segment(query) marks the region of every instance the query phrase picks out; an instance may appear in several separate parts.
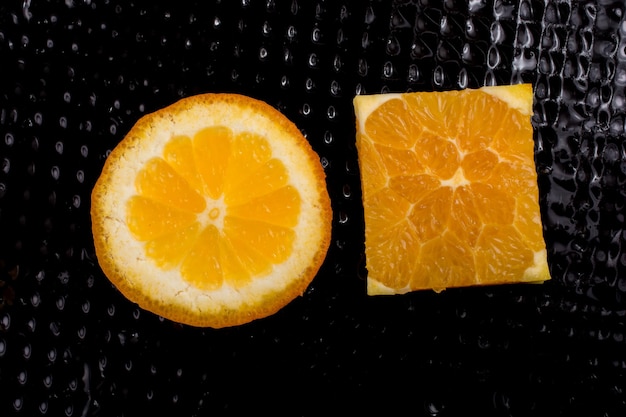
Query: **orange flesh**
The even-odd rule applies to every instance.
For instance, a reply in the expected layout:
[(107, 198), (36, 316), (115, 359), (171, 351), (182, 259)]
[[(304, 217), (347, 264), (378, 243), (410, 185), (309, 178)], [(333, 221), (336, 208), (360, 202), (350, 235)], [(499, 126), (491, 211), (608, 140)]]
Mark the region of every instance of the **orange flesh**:
[(201, 130), (191, 138), (184, 136), (173, 137), (164, 148), (163, 156), (150, 159), (136, 176), (135, 185), (137, 193), (127, 204), (127, 222), (134, 237), (145, 243), (146, 255), (164, 270), (180, 267), (182, 278), (197, 288), (210, 290), (219, 288), (225, 282), (236, 288), (245, 285), (252, 277), (269, 273), (273, 265), (284, 261), (291, 255), (295, 232), (292, 228), (297, 224), (302, 200), (296, 188), (288, 184), (288, 175), (282, 161), (272, 158), (271, 149), (265, 138), (248, 132), (235, 134), (228, 127), (218, 126)]
[[(518, 281), (523, 280), (526, 272), (535, 262), (534, 254), (545, 249), (537, 201), (538, 195), (533, 156), (532, 128), (529, 117), (498, 98), (477, 89), (439, 94), (404, 94), (389, 99), (376, 107), (366, 118), (357, 140), (362, 177), (366, 228), (366, 252), (368, 272), (372, 278), (394, 291), (404, 292), (408, 290)], [(535, 279), (549, 279), (547, 272), (542, 270)], [(533, 98), (528, 89), (525, 97)]]

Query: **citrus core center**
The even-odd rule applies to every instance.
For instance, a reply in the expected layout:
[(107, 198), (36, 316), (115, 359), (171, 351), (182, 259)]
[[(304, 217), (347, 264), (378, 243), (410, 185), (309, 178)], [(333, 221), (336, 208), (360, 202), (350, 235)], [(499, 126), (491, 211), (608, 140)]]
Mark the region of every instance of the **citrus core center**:
[(217, 207), (213, 207), (209, 212), (208, 214), (210, 219), (212, 220), (216, 220), (218, 217), (220, 213), (219, 209)]
[(203, 226), (213, 225), (219, 229), (217, 230), (222, 230), (223, 226), (224, 217), (225, 211), (225, 206), (222, 198), (215, 200), (211, 198), (206, 198), (206, 207), (204, 211), (198, 216), (198, 219)]

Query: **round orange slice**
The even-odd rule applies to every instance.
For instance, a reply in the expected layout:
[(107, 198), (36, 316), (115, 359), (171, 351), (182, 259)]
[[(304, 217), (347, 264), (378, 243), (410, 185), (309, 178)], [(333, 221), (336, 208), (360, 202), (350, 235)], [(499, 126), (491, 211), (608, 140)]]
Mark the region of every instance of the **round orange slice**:
[(323, 170), (318, 156), (294, 124), (268, 104), (245, 96), (230, 94), (205, 94), (190, 97), (141, 118), (109, 156), (92, 193), (92, 228), (97, 259), (105, 275), (127, 298), (144, 309), (171, 320), (185, 324), (218, 328), (242, 324), (273, 314), (304, 292), (322, 265), (330, 242), (332, 213)]

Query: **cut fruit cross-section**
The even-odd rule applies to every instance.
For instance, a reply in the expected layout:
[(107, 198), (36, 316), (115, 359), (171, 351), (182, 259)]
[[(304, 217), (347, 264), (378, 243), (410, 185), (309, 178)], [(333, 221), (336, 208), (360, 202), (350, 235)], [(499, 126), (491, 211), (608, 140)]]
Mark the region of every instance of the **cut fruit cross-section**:
[(297, 128), (280, 113), (265, 103), (244, 96), (228, 94), (204, 94), (185, 99), (140, 119), (109, 156), (92, 194), (92, 225), (97, 258), (105, 274), (126, 297), (148, 310), (172, 320), (196, 326), (224, 327), (241, 324), (273, 314), (305, 290), (322, 265), (329, 245), (332, 215), (323, 169), (317, 155)]
[(534, 156), (533, 131), (530, 119), (532, 114), (532, 87), (527, 84), (443, 92), (367, 95), (355, 97), (354, 102), (357, 121), (357, 146), (361, 175), (365, 222), (367, 283), (369, 294), (395, 294), (424, 289), (442, 290), (451, 287), (522, 282), (541, 282), (550, 279), (542, 230)]

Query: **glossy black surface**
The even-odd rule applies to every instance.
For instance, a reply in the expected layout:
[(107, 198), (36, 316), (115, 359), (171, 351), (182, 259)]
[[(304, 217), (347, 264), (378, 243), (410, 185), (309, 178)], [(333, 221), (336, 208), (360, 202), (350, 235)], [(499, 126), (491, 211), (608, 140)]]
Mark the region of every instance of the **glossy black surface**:
[[(240, 415), (245, 412), (320, 416), (337, 412), (432, 416), (623, 416), (626, 412), (626, 240), (625, 223), (626, 181), (626, 25), (623, 2), (495, 0), (449, 1), (167, 1), (74, 0), (63, 1), (5, 0), (0, 5), (0, 416), (140, 416), (158, 412), (177, 416)], [(241, 327), (218, 330), (185, 327), (144, 312), (123, 298), (105, 279), (94, 257), (89, 215), (90, 193), (107, 155), (139, 117), (188, 95), (211, 91), (239, 92), (261, 99), (283, 111), (304, 132), (324, 164), (334, 211), (333, 240), (325, 265), (306, 293), (274, 316)], [(368, 298), (365, 294), (362, 215), (352, 99), (358, 93), (442, 90), (519, 82), (533, 82), (535, 95), (534, 123), (542, 212), (553, 280), (543, 285), (519, 285), (416, 293), (403, 296)]]

